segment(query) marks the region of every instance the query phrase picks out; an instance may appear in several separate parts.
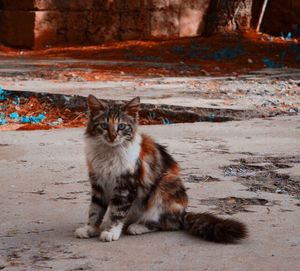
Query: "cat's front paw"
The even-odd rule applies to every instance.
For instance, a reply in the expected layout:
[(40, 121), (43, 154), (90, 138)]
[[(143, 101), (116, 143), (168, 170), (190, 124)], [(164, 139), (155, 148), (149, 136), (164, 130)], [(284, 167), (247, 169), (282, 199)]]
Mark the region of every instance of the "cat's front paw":
[(137, 235), (149, 232), (150, 232), (152, 231), (145, 226), (146, 225), (138, 224), (133, 224), (129, 225), (127, 229), (127, 233), (131, 235)]
[(104, 242), (108, 242), (115, 241), (119, 239), (122, 231), (122, 226), (120, 223), (120, 225), (112, 227), (111, 229), (102, 231), (100, 235), (100, 240)]
[(75, 235), (78, 238), (86, 239), (87, 238), (91, 238), (96, 236), (99, 235), (99, 229), (91, 226), (90, 225), (86, 225), (83, 227), (81, 227), (77, 229), (76, 228)]
[(100, 240), (104, 242), (109, 242), (113, 241), (118, 240), (119, 236), (114, 235), (112, 232), (108, 231), (103, 231), (100, 235)]

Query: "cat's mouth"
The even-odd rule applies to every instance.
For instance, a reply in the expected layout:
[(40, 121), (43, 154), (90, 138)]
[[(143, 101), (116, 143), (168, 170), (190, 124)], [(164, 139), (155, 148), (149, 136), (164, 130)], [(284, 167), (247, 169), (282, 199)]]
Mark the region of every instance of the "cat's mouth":
[(123, 141), (121, 140), (113, 140), (113, 141), (109, 139), (104, 139), (103, 142), (108, 145), (112, 147), (115, 147), (121, 145)]

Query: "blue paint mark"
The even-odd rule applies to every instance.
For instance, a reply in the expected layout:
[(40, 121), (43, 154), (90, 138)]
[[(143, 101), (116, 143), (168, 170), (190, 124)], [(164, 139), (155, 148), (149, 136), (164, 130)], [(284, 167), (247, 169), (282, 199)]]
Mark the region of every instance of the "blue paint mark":
[(11, 119), (18, 120), (19, 118), (19, 114), (16, 112), (14, 112), (9, 115)]
[(149, 112), (148, 116), (149, 114), (149, 119), (153, 119), (152, 120), (156, 118), (156, 113), (154, 112)]
[(25, 123), (36, 123), (34, 124), (42, 122), (45, 118), (46, 120), (46, 116), (43, 114), (39, 114), (37, 117), (33, 116), (23, 116), (20, 118), (20, 122)]
[(210, 113), (208, 116), (208, 121), (213, 122), (216, 116), (214, 113)]
[(6, 123), (5, 117), (6, 117), (4, 113), (2, 111), (0, 114), (0, 123), (1, 125), (5, 125)]
[(298, 60), (299, 62), (300, 52), (300, 44), (297, 44), (293, 43), (292, 45), (291, 43), (287, 50), (280, 53), (281, 60), (283, 60), (283, 59), (286, 55), (291, 53), (296, 55), (294, 56), (297, 62)]
[(191, 50), (187, 56), (189, 58), (198, 58), (203, 60), (205, 59), (209, 59), (211, 57), (208, 52), (209, 48), (207, 47), (200, 48), (198, 44), (192, 44), (191, 46)]
[(44, 114), (40, 114), (36, 117), (34, 116), (30, 116), (29, 118), (31, 123), (39, 123), (45, 119), (46, 118)]
[(26, 116), (22, 116), (20, 119), (20, 122), (25, 123), (30, 123), (30, 118)]
[(167, 118), (163, 118), (162, 120), (164, 125), (169, 125), (173, 123)]
[(157, 56), (139, 56), (135, 55), (132, 53), (127, 53), (126, 56), (127, 59), (135, 61), (145, 61), (154, 62), (161, 61), (161, 57)]
[(1, 117), (0, 118), (0, 123), (1, 125), (5, 125), (6, 124), (6, 120)]
[(41, 121), (45, 120), (46, 118), (45, 114), (43, 113), (44, 114), (39, 114), (37, 118)]
[(289, 33), (285, 36), (282, 31), (281, 33), (281, 37), (286, 40), (290, 40), (292, 37), (292, 33), (291, 32), (287, 32)]
[(20, 104), (20, 98), (18, 96), (14, 96), (14, 99), (13, 104), (18, 105)]
[(286, 39), (291, 39), (292, 38), (292, 34), (293, 33), (289, 32), (286, 37)]
[(172, 47), (171, 50), (173, 53), (181, 54), (185, 52), (183, 51), (185, 51), (183, 46), (177, 45), (176, 45)]
[(277, 63), (273, 61), (268, 58), (263, 58), (263, 63), (269, 68), (279, 68), (283, 67), (283, 65), (279, 63)]
[(217, 61), (219, 61), (225, 59), (232, 59), (237, 57), (243, 54), (243, 49), (241, 45), (238, 45), (234, 48), (224, 48), (217, 51), (213, 54), (213, 59)]
[(0, 101), (5, 101), (7, 96), (7, 94), (6, 90), (3, 89), (1, 85), (0, 87)]

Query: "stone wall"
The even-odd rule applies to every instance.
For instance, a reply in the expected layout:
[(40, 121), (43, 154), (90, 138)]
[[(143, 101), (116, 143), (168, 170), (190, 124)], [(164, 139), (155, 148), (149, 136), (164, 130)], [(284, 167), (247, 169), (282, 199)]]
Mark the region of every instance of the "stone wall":
[(0, 0), (0, 5), (1, 11), (0, 18), (0, 37), (1, 41), (12, 46), (39, 47), (49, 46), (63, 44), (97, 44), (105, 42), (120, 40), (185, 37), (201, 35), (204, 27), (204, 16), (208, 7), (210, 0), (84, 0)]
[[(20, 47), (35, 48), (57, 45), (76, 44), (100, 44), (105, 42), (114, 41), (136, 39), (171, 38), (196, 36), (203, 34), (206, 13), (211, 0), (0, 0), (0, 42), (10, 46)], [(291, 28), (300, 25), (300, 0), (271, 0), (268, 5), (262, 27), (267, 32), (277, 35), (281, 32), (290, 32)], [(263, 0), (254, 0), (253, 11), (254, 25)]]

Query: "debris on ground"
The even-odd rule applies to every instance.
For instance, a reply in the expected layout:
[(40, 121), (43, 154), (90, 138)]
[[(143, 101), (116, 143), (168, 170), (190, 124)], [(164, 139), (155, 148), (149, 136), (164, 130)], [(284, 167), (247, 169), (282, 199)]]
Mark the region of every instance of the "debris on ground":
[(22, 96), (10, 95), (6, 91), (2, 89), (3, 100), (0, 103), (1, 112), (0, 119), (0, 124), (9, 126), (13, 129), (20, 130), (45, 130), (53, 128), (72, 127), (81, 127), (85, 125), (87, 119), (85, 113), (67, 108), (61, 108), (48, 102), (39, 100), (38, 98), (33, 96), (28, 98)]
[(193, 183), (210, 182), (217, 182), (221, 181), (220, 179), (210, 176), (201, 176), (193, 174), (189, 174), (188, 178), (184, 181), (186, 182), (189, 183)]
[(265, 199), (261, 198), (246, 198), (232, 197), (229, 197), (225, 198), (216, 198), (202, 199), (198, 201), (202, 205), (209, 205), (217, 206), (211, 210), (218, 211), (219, 214), (226, 214), (231, 215), (240, 212), (252, 212), (246, 208), (248, 207), (246, 206), (256, 205), (267, 206), (271, 206), (278, 203), (274, 202), (271, 202)]
[[(72, 95), (41, 93), (10, 91), (6, 91), (4, 101), (0, 102), (1, 110), (1, 117), (0, 122), (2, 126), (0, 130), (47, 130), (52, 128), (75, 127), (85, 127), (88, 119), (86, 98), (81, 96)], [(142, 104), (139, 116), (139, 125), (154, 125), (161, 124), (168, 125), (176, 123), (189, 123), (202, 121), (219, 122), (234, 120), (240, 120), (239, 111), (226, 110), (210, 108), (194, 108), (181, 106), (165, 105)], [(249, 118), (253, 117), (262, 116), (260, 112), (249, 112)], [(243, 116), (248, 110), (242, 110)]]
[(284, 156), (282, 157), (253, 157), (246, 160), (244, 159), (240, 160), (239, 164), (231, 165), (224, 167), (224, 176), (231, 177), (237, 177), (236, 180), (249, 188), (247, 189), (254, 192), (259, 191), (263, 191), (272, 193), (293, 195), (296, 199), (300, 197), (300, 176), (291, 176), (288, 174), (277, 172), (277, 170), (292, 167), (293, 164), (298, 164), (300, 161), (300, 156)]

